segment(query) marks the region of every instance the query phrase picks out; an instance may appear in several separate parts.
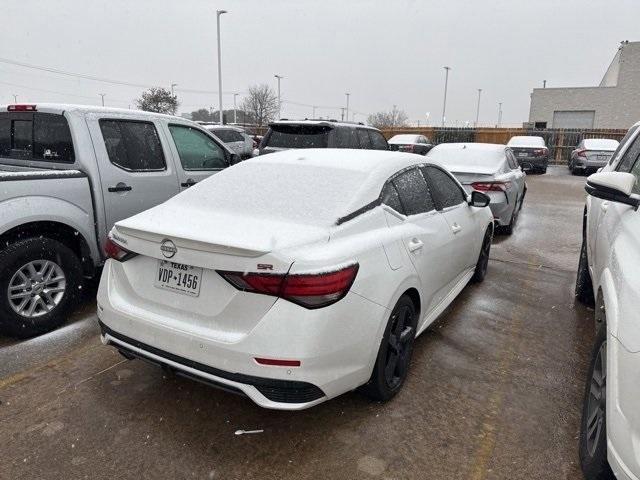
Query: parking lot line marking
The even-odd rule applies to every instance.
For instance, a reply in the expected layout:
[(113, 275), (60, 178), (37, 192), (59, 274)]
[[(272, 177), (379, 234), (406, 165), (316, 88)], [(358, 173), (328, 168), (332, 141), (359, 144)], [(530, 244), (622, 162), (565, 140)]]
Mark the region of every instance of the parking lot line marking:
[[(511, 374), (511, 369), (514, 359), (517, 354), (517, 345), (520, 341), (520, 336), (524, 323), (521, 319), (520, 305), (517, 303), (513, 317), (514, 322), (509, 331), (509, 337), (499, 359), (498, 366), (498, 378), (494, 384), (494, 390), (488, 401), (486, 412), (483, 416), (481, 430), (479, 435), (480, 443), (475, 452), (469, 480), (485, 480), (488, 473), (488, 465), (494, 451), (496, 443), (497, 420), (504, 401), (504, 387), (507, 383), (507, 376)], [(541, 266), (531, 262), (508, 262), (504, 262), (526, 266), (530, 270), (537, 270)], [(523, 291), (527, 291), (533, 282), (525, 281), (522, 286)]]
[(123, 359), (108, 367), (82, 380), (76, 383), (70, 387), (66, 387), (57, 393), (58, 396), (66, 391), (70, 388), (76, 388), (81, 385), (91, 380), (121, 364), (130, 361), (126, 359)]

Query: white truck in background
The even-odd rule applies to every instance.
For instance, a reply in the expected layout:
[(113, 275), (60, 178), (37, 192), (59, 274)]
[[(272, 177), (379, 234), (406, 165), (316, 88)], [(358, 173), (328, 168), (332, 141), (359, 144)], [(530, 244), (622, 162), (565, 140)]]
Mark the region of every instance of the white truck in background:
[(0, 105), (0, 334), (26, 338), (51, 330), (63, 322), (74, 304), (85, 278), (94, 276), (106, 258), (103, 249), (109, 231), (115, 222), (159, 204), (199, 181), (239, 161), (239, 157), (215, 137), (194, 122), (172, 116), (140, 111), (88, 106), (54, 104)]

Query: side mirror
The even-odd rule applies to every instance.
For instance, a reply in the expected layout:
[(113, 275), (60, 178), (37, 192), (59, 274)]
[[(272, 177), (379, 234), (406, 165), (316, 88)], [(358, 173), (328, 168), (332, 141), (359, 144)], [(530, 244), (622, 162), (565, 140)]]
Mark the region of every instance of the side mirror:
[(587, 179), (585, 189), (589, 195), (598, 198), (632, 206), (636, 211), (640, 205), (640, 197), (636, 195), (632, 195), (633, 188), (636, 182), (635, 176), (631, 173), (612, 171), (614, 172), (601, 172), (590, 175)]
[(471, 194), (471, 198), (469, 202), (469, 206), (477, 207), (481, 208), (486, 207), (490, 204), (490, 197), (484, 193), (477, 191), (473, 191)]
[(236, 153), (231, 153), (229, 157), (229, 165), (234, 165), (240, 162), (241, 160), (240, 156)]

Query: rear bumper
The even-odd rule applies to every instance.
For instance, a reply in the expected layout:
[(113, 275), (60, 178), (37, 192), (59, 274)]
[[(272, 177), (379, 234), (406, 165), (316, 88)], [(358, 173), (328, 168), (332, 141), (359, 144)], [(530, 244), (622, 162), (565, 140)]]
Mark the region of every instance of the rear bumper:
[(297, 404), (297, 408), (306, 408), (321, 402), (325, 396), (323, 391), (315, 385), (305, 382), (271, 379), (223, 371), (156, 348), (116, 332), (99, 321), (102, 334), (101, 338), (104, 344), (111, 345), (126, 355), (139, 358), (161, 366), (165, 366), (184, 376), (233, 393), (244, 394), (256, 401), (257, 392), (262, 396), (258, 399), (265, 404), (265, 399), (275, 404)]
[[(351, 390), (367, 382), (370, 376), (380, 340), (380, 332), (388, 317), (387, 309), (352, 292), (330, 307), (309, 310), (284, 300), (276, 300), (256, 324), (241, 334), (220, 336), (220, 328), (228, 329), (212, 318), (198, 325), (187, 315), (178, 315), (168, 309), (165, 316), (149, 310), (146, 303), (123, 294), (122, 268), (117, 262), (109, 261), (104, 268), (97, 296), (98, 315), (103, 333), (103, 341), (130, 355), (172, 368), (181, 374), (248, 397), (263, 408), (298, 410), (307, 408)], [(258, 364), (256, 358), (299, 360), (301, 366), (289, 367)], [(161, 295), (175, 295), (176, 303), (181, 300), (180, 295), (164, 291)]]
[(548, 166), (548, 157), (517, 157), (517, 161), (520, 166), (525, 170), (545, 170)]
[(604, 161), (596, 160), (583, 160), (585, 159), (580, 160), (576, 159), (573, 164), (573, 169), (591, 170), (595, 170), (603, 167), (607, 165), (608, 160), (602, 160)]

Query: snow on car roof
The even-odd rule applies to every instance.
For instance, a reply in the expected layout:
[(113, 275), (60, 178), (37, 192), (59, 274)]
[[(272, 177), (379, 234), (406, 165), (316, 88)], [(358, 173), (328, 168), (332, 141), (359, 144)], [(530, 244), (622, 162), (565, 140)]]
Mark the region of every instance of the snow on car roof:
[(285, 151), (262, 156), (239, 163), (212, 176), (165, 202), (165, 206), (184, 207), (186, 213), (191, 208), (210, 208), (214, 211), (226, 214), (325, 227), (334, 226), (338, 219), (347, 215), (377, 199), (386, 180), (396, 172), (410, 165), (425, 163), (424, 156), (387, 151), (367, 151), (348, 149), (307, 149)]
[(387, 143), (394, 144), (411, 143), (415, 143), (420, 135), (410, 134), (400, 134), (392, 137)]
[(471, 143), (446, 143), (438, 145), (429, 151), (426, 157), (428, 161), (435, 160), (452, 172), (467, 172), (488, 174), (496, 172), (501, 166), (506, 159), (505, 152), (505, 145), (497, 144)]
[(508, 146), (523, 147), (544, 147), (546, 146), (545, 142), (543, 138), (539, 136), (513, 136), (507, 144)]
[(616, 140), (610, 139), (585, 139), (583, 143), (584, 143), (584, 148), (588, 150), (611, 151), (615, 151), (618, 147), (620, 143)]

